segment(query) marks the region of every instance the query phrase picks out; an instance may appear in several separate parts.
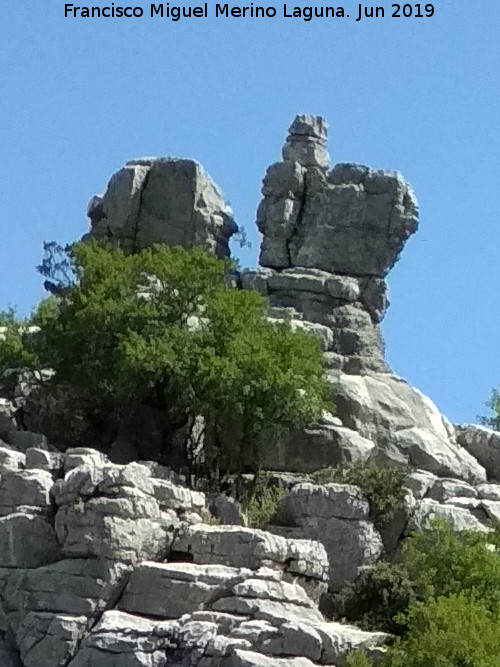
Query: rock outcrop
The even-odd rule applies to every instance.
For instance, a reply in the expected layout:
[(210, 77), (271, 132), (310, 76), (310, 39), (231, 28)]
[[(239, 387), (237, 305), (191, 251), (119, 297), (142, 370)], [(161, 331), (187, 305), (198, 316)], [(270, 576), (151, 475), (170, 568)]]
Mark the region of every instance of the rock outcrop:
[[(500, 515), (500, 467), (500, 433), (476, 425), (452, 426), (427, 397), (391, 372), (385, 361), (379, 326), (388, 304), (385, 278), (417, 225), (417, 205), (412, 190), (399, 174), (345, 163), (328, 170), (326, 122), (320, 117), (297, 116), (283, 149), (283, 161), (268, 168), (256, 222), (263, 235), (259, 269), (242, 272), (241, 286), (267, 295), (270, 320), (283, 319), (318, 336), (337, 414), (324, 413), (320, 421), (265, 450), (269, 468), (291, 472), (288, 493), (278, 513), (282, 524), (263, 530), (248, 528), (239, 504), (223, 494), (209, 497), (185, 487), (177, 473), (152, 461), (115, 465), (101, 452), (85, 447), (58, 451), (41, 432), (35, 400), (20, 422), (18, 410), (31, 390), (23, 385), (18, 406), (0, 398), (0, 666), (5, 667), (285, 667), (344, 666), (347, 653), (360, 646), (377, 662), (390, 636), (324, 620), (326, 591), (335, 592), (383, 556), (393, 556), (409, 534), (437, 517), (447, 518), (455, 528), (488, 531)], [(207, 248), (223, 258), (236, 225), (219, 191), (197, 163), (190, 160), (146, 159), (131, 161), (111, 178), (105, 194), (90, 201), (91, 238), (105, 238), (130, 253), (154, 243)], [(373, 521), (374, 512), (359, 488), (344, 484), (311, 484), (306, 472), (347, 461), (370, 461), (407, 467), (405, 505), (385, 526)], [(151, 419), (137, 430), (151, 440), (154, 430)]]
[[(407, 534), (437, 516), (449, 519), (457, 529), (489, 530), (489, 520), (500, 516), (500, 487), (495, 484), (470, 485), (458, 479), (444, 478), (417, 469), (407, 477), (408, 510), (385, 527), (382, 535), (372, 521), (369, 503), (357, 487), (344, 484), (314, 484), (296, 479), (280, 510), (291, 526), (270, 525), (267, 531), (240, 526), (207, 524), (207, 499), (204, 494), (184, 487), (169, 470), (153, 464), (113, 465), (100, 453), (90, 449), (68, 450), (64, 455), (31, 448), (23, 452), (5, 444), (0, 463), (0, 664), (9, 667), (101, 667), (130, 665), (230, 667), (236, 665), (251, 667), (344, 665), (347, 653), (360, 646), (376, 660), (391, 637), (325, 619), (318, 609), (328, 604), (323, 595), (355, 580), (361, 570), (397, 548)], [(393, 547), (386, 546), (389, 534)]]
[[(316, 540), (283, 536), (239, 526), (207, 525), (206, 497), (169, 480), (168, 471), (149, 464), (112, 465), (97, 450), (69, 450), (61, 456), (57, 467), (48, 464), (40, 450), (22, 452), (6, 445), (0, 465), (0, 657), (2, 667), (100, 667), (135, 665), (162, 667), (167, 665), (216, 667), (278, 665), (288, 666), (343, 665), (346, 654), (359, 646), (375, 657), (389, 638), (385, 633), (370, 633), (336, 622), (326, 622), (317, 606), (327, 588), (329, 564), (324, 546)], [(367, 510), (356, 489), (351, 489), (352, 503), (347, 491), (331, 498), (331, 503)], [(48, 466), (26, 469), (28, 460)]]
[(243, 272), (242, 287), (258, 290), (270, 300), (270, 317), (290, 320), (292, 327), (304, 328), (317, 336), (324, 352), (325, 368), (332, 385), (332, 396), (340, 422), (335, 424), (328, 419), (279, 443), (275, 450), (266, 452), (269, 467), (307, 472), (312, 469), (307, 457), (314, 448), (313, 465), (333, 465), (343, 461), (372, 459), (427, 469), (439, 475), (452, 476), (474, 482), (484, 481), (487, 476), (482, 461), (478, 462), (457, 442), (454, 429), (429, 399), (391, 372), (385, 361), (380, 324), (388, 305), (386, 276), (397, 260), (407, 239), (418, 229), (418, 204), (411, 188), (398, 172), (374, 170), (362, 165), (338, 164), (329, 170), (326, 149), (327, 128), (323, 118), (304, 115), (295, 117), (283, 149), (283, 161), (270, 166), (263, 180), (262, 199), (257, 214), (257, 225), (263, 236), (260, 255), (260, 268)]
[(127, 252), (137, 251), (156, 243), (162, 243), (173, 246), (198, 247), (213, 251), (219, 257), (229, 256), (228, 240), (237, 230), (231, 210), (224, 200), (220, 191), (198, 163), (192, 160), (167, 158), (144, 158), (130, 161), (110, 178), (105, 194), (94, 196), (89, 203), (87, 213), (92, 225), (89, 237), (108, 240), (117, 244)]

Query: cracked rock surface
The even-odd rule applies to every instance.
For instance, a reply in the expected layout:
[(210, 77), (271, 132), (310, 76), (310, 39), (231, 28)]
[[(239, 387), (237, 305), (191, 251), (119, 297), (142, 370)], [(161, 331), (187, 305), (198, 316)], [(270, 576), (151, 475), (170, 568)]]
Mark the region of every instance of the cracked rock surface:
[(127, 252), (135, 252), (156, 243), (162, 243), (173, 246), (200, 247), (210, 250), (220, 257), (229, 256), (228, 240), (237, 230), (231, 211), (217, 187), (199, 164), (193, 160), (169, 158), (148, 158), (130, 161), (111, 177), (104, 194), (94, 196), (89, 203), (87, 212), (92, 226), (89, 237), (111, 240)]
[(418, 205), (411, 187), (398, 172), (372, 169), (363, 165), (343, 163), (328, 167), (326, 120), (320, 117), (300, 114), (292, 124), (282, 152), (283, 160), (270, 166), (263, 180), (262, 199), (257, 212), (257, 225), (263, 236), (260, 253), (260, 268), (243, 271), (242, 288), (257, 290), (268, 298), (270, 321), (289, 320), (293, 328), (303, 328), (318, 337), (340, 424), (322, 420), (306, 429), (283, 438), (274, 450), (267, 451), (266, 465), (271, 468), (303, 472), (348, 461), (376, 461), (421, 468), (443, 476), (450, 476), (477, 483), (486, 479), (485, 467), (491, 469), (496, 439), (483, 434), (462, 431), (458, 442), (454, 430), (429, 399), (392, 373), (386, 362), (380, 325), (388, 305), (386, 276), (398, 259), (406, 242), (418, 228)]
[[(205, 496), (164, 478), (154, 478), (155, 466), (141, 464), (115, 465), (93, 449), (70, 450), (60, 455), (53, 479), (47, 470), (35, 468), (12, 470), (12, 461), (21, 466), (28, 460), (48, 463), (28, 449), (24, 459), (16, 459), (14, 448), (4, 447), (13, 454), (0, 460), (0, 496), (9, 499), (0, 522), (0, 658), (2, 667), (61, 667), (196, 666), (342, 664), (345, 654), (359, 645), (376, 654), (389, 637), (383, 633), (367, 633), (350, 626), (326, 622), (317, 606), (327, 588), (329, 565), (325, 545), (303, 534), (288, 537), (240, 526), (203, 524), (200, 515), (207, 515)], [(355, 487), (325, 490), (324, 500), (340, 513), (358, 518), (367, 514), (367, 505)], [(323, 500), (313, 494), (308, 502), (301, 494), (310, 492), (307, 485), (296, 490), (305, 513)], [(25, 507), (21, 503), (27, 497), (31, 503)]]
[(314, 484), (295, 478), (281, 509), (289, 524), (260, 530), (237, 525), (209, 525), (202, 520), (207, 514), (205, 494), (181, 486), (168, 471), (147, 463), (111, 464), (104, 455), (87, 448), (58, 453), (53, 471), (25, 467), (28, 461), (47, 464), (47, 460), (28, 449), (20, 458), (12, 445), (3, 448), (13, 454), (0, 459), (0, 495), (9, 499), (0, 522), (0, 665), (9, 667), (128, 667), (132, 665), (194, 667), (268, 666), (343, 665), (347, 654), (360, 646), (377, 661), (391, 637), (381, 632), (369, 632), (324, 618), (318, 607), (327, 591), (335, 592), (382, 556), (394, 552), (412, 529), (426, 526), (434, 516), (446, 517), (458, 529), (490, 530), (490, 519), (500, 517), (500, 491), (498, 483), (471, 483), (416, 468), (407, 478), (407, 508), (380, 531), (372, 522), (370, 505), (358, 487), (346, 484)]

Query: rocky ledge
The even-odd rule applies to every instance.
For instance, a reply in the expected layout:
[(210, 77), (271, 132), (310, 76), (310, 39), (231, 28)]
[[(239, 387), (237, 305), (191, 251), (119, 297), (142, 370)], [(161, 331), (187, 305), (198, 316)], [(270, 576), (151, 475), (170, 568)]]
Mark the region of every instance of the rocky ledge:
[(316, 540), (282, 536), (241, 526), (209, 525), (204, 494), (190, 490), (172, 480), (175, 476), (167, 469), (151, 464), (112, 465), (99, 451), (78, 448), (62, 454), (39, 448), (18, 449), (7, 445), (0, 448), (0, 653), (2, 667), (88, 667), (188, 665), (237, 667), (270, 666), (342, 665), (345, 654), (360, 645), (375, 656), (389, 637), (383, 633), (370, 633), (335, 622), (326, 622), (317, 606), (328, 585), (328, 560), (324, 545)]

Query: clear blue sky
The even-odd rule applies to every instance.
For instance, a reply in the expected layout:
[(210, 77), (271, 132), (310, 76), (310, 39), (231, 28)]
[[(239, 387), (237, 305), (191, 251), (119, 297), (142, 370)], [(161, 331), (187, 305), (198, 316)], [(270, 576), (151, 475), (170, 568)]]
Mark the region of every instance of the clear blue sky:
[[(497, 0), (466, 1), (438, 0), (433, 18), (332, 19), (187, 19), (174, 23), (164, 19), (65, 19), (63, 0), (2, 0), (0, 11), (0, 309), (15, 304), (23, 315), (42, 297), (41, 281), (35, 270), (43, 240), (73, 241), (88, 229), (84, 210), (90, 196), (103, 190), (110, 175), (129, 158), (147, 155), (187, 156), (199, 159), (232, 203), (238, 223), (245, 226), (254, 247), (242, 257), (244, 265), (255, 265), (259, 244), (254, 222), (265, 167), (278, 159), (287, 128), (296, 113), (322, 114), (329, 120), (331, 162), (355, 161), (379, 168), (399, 169), (413, 185), (420, 203), (421, 224), (389, 278), (392, 305), (384, 322), (388, 358), (395, 371), (429, 395), (452, 421), (470, 421), (483, 412), (491, 387), (500, 385), (499, 344), (500, 315), (499, 302), (500, 80), (500, 6)], [(357, 3), (345, 0), (346, 11), (357, 15)], [(105, 0), (90, 0), (90, 4), (106, 6)], [(379, 3), (391, 14), (391, 2)]]

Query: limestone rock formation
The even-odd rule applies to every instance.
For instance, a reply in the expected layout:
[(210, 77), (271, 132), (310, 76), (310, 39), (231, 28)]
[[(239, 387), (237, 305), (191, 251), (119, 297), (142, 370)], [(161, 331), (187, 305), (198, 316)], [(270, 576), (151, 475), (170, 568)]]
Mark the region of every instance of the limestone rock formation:
[[(500, 483), (500, 456), (500, 433), (473, 425), (453, 427), (426, 396), (392, 373), (385, 362), (379, 326), (388, 304), (385, 278), (417, 224), (417, 205), (410, 187), (399, 174), (344, 163), (328, 170), (326, 123), (321, 117), (297, 116), (283, 149), (283, 161), (271, 166), (265, 176), (257, 223), (263, 234), (260, 268), (242, 273), (241, 285), (268, 296), (270, 320), (285, 319), (319, 337), (337, 416), (325, 412), (319, 422), (266, 449), (267, 467), (290, 472), (286, 497), (278, 513), (284, 525), (269, 525), (265, 531), (248, 528), (240, 507), (225, 495), (208, 497), (185, 487), (177, 473), (150, 460), (117, 465), (91, 447), (69, 448), (62, 454), (46, 438), (35, 400), (20, 427), (15, 406), (0, 397), (0, 667), (294, 667), (343, 666), (348, 652), (361, 646), (376, 662), (390, 638), (384, 633), (364, 631), (323, 617), (326, 595), (355, 580), (364, 567), (398, 552), (404, 538), (436, 517), (445, 517), (458, 529), (491, 530), (491, 520), (500, 521)], [(147, 158), (130, 162), (112, 177), (104, 194), (90, 201), (91, 237), (108, 239), (130, 253), (156, 242), (210, 249), (219, 256), (228, 255), (228, 241), (236, 227), (219, 191), (195, 161)], [(383, 527), (373, 524), (373, 510), (359, 488), (344, 484), (311, 484), (307, 472), (346, 461), (372, 461), (407, 467), (405, 506)], [(146, 448), (154, 433), (151, 418), (140, 430)], [(19, 398), (23, 406), (30, 387), (23, 387)], [(209, 519), (208, 506), (221, 523)]]
[[(347, 653), (360, 646), (375, 658), (389, 638), (385, 633), (367, 632), (336, 622), (326, 622), (317, 606), (327, 587), (329, 563), (324, 546), (316, 540), (284, 536), (238, 526), (208, 525), (202, 522), (207, 515), (205, 496), (166, 479), (166, 471), (142, 464), (112, 465), (98, 451), (68, 451), (60, 456), (59, 466), (51, 470), (24, 467), (29, 459), (47, 464), (43, 457), (5, 447), (13, 455), (0, 460), (0, 496), (5, 498), (0, 524), (0, 664), (7, 667), (87, 667), (135, 665), (162, 667), (169, 665), (214, 667), (276, 665), (341, 665)], [(333, 512), (365, 517), (367, 506), (356, 488), (326, 490)], [(298, 490), (301, 507), (314, 506), (321, 513), (322, 500), (315, 496), (308, 502), (303, 490)], [(12, 470), (12, 460), (20, 467)]]
[(320, 539), (325, 547), (330, 565), (329, 576), (329, 589), (337, 592), (347, 581), (355, 581), (360, 567), (375, 563), (384, 551), (381, 536), (369, 518), (369, 504), (357, 488), (338, 484), (329, 484), (322, 486), (304, 483), (295, 486), (286, 500), (284, 510), (295, 524), (293, 528), (273, 529), (290, 538), (299, 536)]
[(217, 187), (199, 164), (193, 160), (166, 158), (147, 158), (130, 161), (111, 177), (104, 195), (93, 197), (89, 203), (87, 213), (91, 222), (90, 237), (110, 240), (129, 252), (140, 250), (158, 242), (174, 246), (193, 247), (198, 246), (212, 251), (219, 257), (229, 256), (228, 240), (237, 230), (231, 211)]
[(328, 160), (326, 152), (326, 123), (321, 117), (297, 116), (291, 127), (283, 151), (283, 162), (274, 164), (268, 169), (263, 184), (263, 199), (258, 209), (257, 223), (264, 236), (260, 259), (261, 265), (275, 269), (298, 267), (323, 270), (335, 275), (365, 278), (383, 278), (394, 264), (406, 240), (417, 229), (418, 209), (415, 197), (410, 187), (397, 172), (373, 170), (361, 165), (339, 164), (328, 173)]
[[(167, 470), (152, 464), (113, 465), (100, 453), (91, 449), (69, 450), (50, 463), (37, 450), (22, 452), (6, 444), (0, 464), (0, 495), (3, 499), (0, 527), (0, 664), (9, 667), (100, 667), (130, 665), (227, 667), (235, 664), (251, 667), (343, 665), (349, 651), (361, 646), (376, 661), (390, 636), (379, 632), (366, 632), (336, 621), (325, 621), (318, 607), (328, 587), (331, 592), (354, 580), (360, 571), (386, 553), (385, 539), (372, 523), (369, 504), (358, 487), (342, 484), (315, 485), (296, 478), (281, 510), (295, 526), (268, 526), (271, 532), (238, 526), (205, 524), (207, 498), (171, 480)], [(500, 487), (495, 484), (472, 485), (455, 478), (443, 478), (418, 468), (407, 477), (408, 512), (385, 527), (396, 549), (408, 532), (437, 516), (449, 518), (458, 529), (489, 530), (489, 520), (500, 515)], [(44, 466), (27, 468), (28, 461)]]
[(243, 274), (243, 286), (254, 288), (268, 296), (271, 306), (293, 309), (291, 317), (328, 328), (331, 332), (325, 347), (331, 366), (351, 372), (387, 370), (383, 357), (383, 343), (378, 326), (384, 315), (388, 303), (385, 277), (396, 261), (408, 237), (416, 231), (418, 223), (418, 207), (412, 189), (397, 172), (379, 171), (360, 165), (340, 164), (329, 170), (326, 149), (327, 124), (322, 118), (304, 115), (297, 116), (291, 127), (283, 151), (283, 161), (270, 166), (264, 178), (262, 190), (263, 198), (257, 211), (257, 225), (263, 236), (260, 255), (261, 269)]
[(439, 475), (452, 476), (476, 483), (487, 479), (483, 459), (477, 460), (457, 441), (454, 429), (429, 399), (391, 372), (384, 359), (384, 347), (379, 325), (388, 305), (385, 277), (397, 260), (407, 239), (418, 229), (418, 204), (411, 188), (398, 172), (374, 170), (362, 165), (338, 164), (329, 171), (326, 149), (326, 122), (320, 117), (301, 115), (292, 123), (283, 150), (283, 161), (270, 166), (263, 180), (262, 199), (257, 212), (257, 225), (263, 235), (259, 269), (242, 272), (242, 286), (266, 295), (270, 304), (270, 319), (288, 319), (292, 326), (304, 328), (317, 336), (324, 354), (326, 372), (332, 385), (332, 397), (341, 423), (335, 424), (325, 420), (279, 443), (275, 450), (266, 452), (266, 464), (273, 468), (303, 471), (348, 460), (373, 460), (426, 469)]

